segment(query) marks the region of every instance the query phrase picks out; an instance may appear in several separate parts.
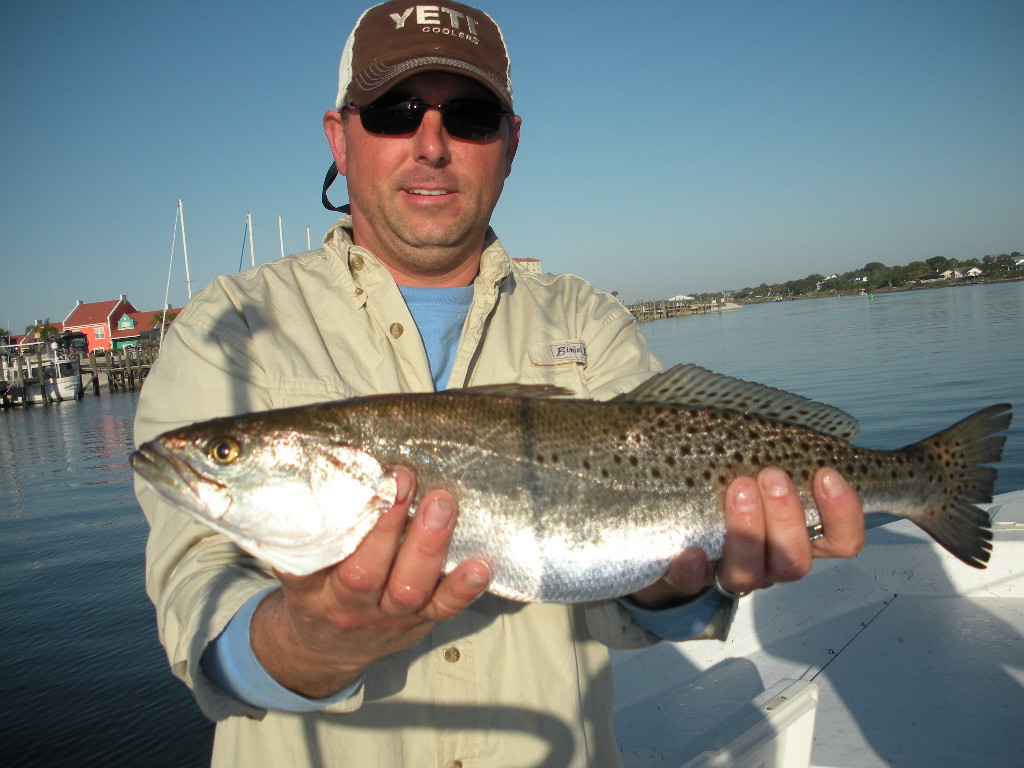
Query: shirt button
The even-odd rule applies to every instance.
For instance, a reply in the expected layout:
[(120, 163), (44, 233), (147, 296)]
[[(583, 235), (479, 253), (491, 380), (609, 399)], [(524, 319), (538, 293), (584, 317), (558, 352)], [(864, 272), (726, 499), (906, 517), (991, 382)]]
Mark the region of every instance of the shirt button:
[(463, 764), (461, 760), (453, 760), (448, 763), (446, 768), (463, 768)]
[(443, 656), (446, 661), (450, 663), (455, 663), (459, 661), (461, 657), (460, 651), (455, 646), (444, 649)]
[(359, 271), (363, 269), (364, 265), (364, 260), (361, 256), (357, 255), (353, 255), (350, 260), (351, 267), (355, 270)]
[(364, 293), (364, 291), (361, 287), (357, 287), (355, 291), (355, 295), (360, 296)]
[(404, 328), (401, 324), (396, 322), (391, 325), (389, 330), (392, 336), (396, 339), (400, 338), (404, 332)]

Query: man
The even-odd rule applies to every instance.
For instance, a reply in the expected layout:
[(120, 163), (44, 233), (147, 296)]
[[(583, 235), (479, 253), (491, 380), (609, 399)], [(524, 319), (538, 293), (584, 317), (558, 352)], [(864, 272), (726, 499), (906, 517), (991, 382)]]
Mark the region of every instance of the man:
[[(147, 554), (148, 585), (172, 668), (193, 690), (203, 711), (218, 722), (214, 765), (265, 766), (533, 765), (612, 766), (620, 764), (611, 728), (611, 683), (607, 647), (640, 648), (664, 638), (723, 637), (738, 596), (750, 590), (805, 576), (814, 556), (852, 556), (863, 544), (863, 518), (858, 500), (835, 470), (822, 470), (814, 482), (827, 536), (812, 543), (793, 486), (778, 469), (734, 481), (727, 491), (727, 542), (722, 560), (711, 564), (697, 548), (680, 553), (661, 582), (622, 600), (582, 606), (511, 603), (487, 594), (488, 564), (471, 559), (442, 577), (443, 560), (458, 514), (456, 500), (446, 492), (425, 487), (417, 503), (414, 473), (399, 467), (399, 499), (349, 559), (306, 578), (275, 573), (139, 486), (137, 491), (152, 528)], [(521, 118), (514, 113), (507, 54), (500, 31), (484, 12), (459, 4), (413, 6), (392, 2), (368, 10), (358, 21), (342, 55), (337, 106), (323, 117), (337, 172), (347, 178), (351, 212), (328, 231), (322, 248), (214, 281), (177, 317), (140, 399), (135, 438), (141, 442), (179, 424), (232, 413), (384, 392), (415, 391), (516, 381), (554, 383), (599, 400), (631, 389), (659, 369), (626, 309), (577, 277), (529, 275), (512, 263), (487, 225), (519, 145)]]

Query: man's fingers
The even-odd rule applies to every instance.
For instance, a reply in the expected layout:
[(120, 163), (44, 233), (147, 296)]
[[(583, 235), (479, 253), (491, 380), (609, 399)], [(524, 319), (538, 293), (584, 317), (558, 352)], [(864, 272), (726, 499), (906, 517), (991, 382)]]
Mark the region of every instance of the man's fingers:
[(765, 512), (762, 506), (761, 492), (755, 480), (749, 477), (740, 477), (733, 481), (727, 490), (725, 511), (726, 519), (725, 544), (722, 557), (718, 564), (716, 572), (719, 584), (726, 590), (737, 593), (747, 592), (760, 587), (763, 581), (765, 572)]
[(790, 477), (783, 471), (777, 468), (767, 468), (758, 475), (762, 504), (765, 510), (767, 541), (767, 578), (773, 582), (785, 582), (797, 580), (807, 575), (813, 566), (812, 548), (807, 528), (805, 511)]
[(814, 542), (813, 549), (815, 556), (822, 557), (848, 558), (857, 555), (865, 544), (865, 525), (861, 500), (835, 468), (823, 468), (816, 473), (813, 486), (816, 502), (821, 513), (824, 537)]
[(460, 614), (486, 591), (492, 576), (489, 566), (482, 561), (470, 560), (462, 563), (458, 566), (441, 581), (430, 603), (422, 614), (433, 620), (443, 620), (452, 618)]
[(383, 513), (377, 523), (352, 554), (334, 569), (336, 587), (344, 597), (369, 605), (379, 601), (395, 558), (399, 550), (407, 526), (409, 506), (415, 490), (415, 477), (411, 471), (403, 467), (395, 467), (397, 491), (395, 504)]
[(433, 491), (424, 498), (406, 531), (406, 535), (392, 567), (381, 601), (381, 608), (385, 613), (398, 616), (415, 613), (429, 603), (436, 589), (445, 564), (448, 548), (456, 521), (456, 503), (451, 494), (443, 491)]

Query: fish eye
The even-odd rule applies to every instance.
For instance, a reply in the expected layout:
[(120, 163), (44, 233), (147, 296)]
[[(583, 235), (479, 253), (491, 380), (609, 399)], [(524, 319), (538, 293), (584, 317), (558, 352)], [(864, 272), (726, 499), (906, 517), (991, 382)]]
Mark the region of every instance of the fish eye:
[(223, 437), (212, 440), (208, 445), (207, 451), (210, 458), (217, 463), (226, 465), (232, 463), (240, 457), (241, 453), (241, 447), (238, 441), (231, 437)]

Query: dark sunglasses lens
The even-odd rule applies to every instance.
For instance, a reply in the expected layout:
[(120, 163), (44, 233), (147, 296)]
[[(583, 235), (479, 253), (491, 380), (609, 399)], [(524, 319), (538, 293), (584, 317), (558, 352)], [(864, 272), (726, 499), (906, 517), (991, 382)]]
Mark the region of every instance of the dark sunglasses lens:
[[(498, 103), (484, 99), (467, 98), (450, 100), (442, 105), (442, 122), (448, 133), (457, 138), (472, 140), (484, 140), (492, 138), (500, 127), (504, 112)], [(365, 130), (382, 135), (401, 135), (414, 132), (419, 126), (428, 107), (424, 102), (414, 99), (393, 100), (384, 97), (360, 109), (360, 119)]]
[(465, 99), (455, 99), (445, 103), (443, 111), (443, 122), (446, 130), (453, 136), (464, 139), (475, 140), (485, 140), (493, 137), (499, 129), (504, 112), (499, 104), (483, 99), (467, 98)]
[(399, 135), (414, 132), (422, 120), (424, 110), (411, 100), (406, 99), (395, 103), (388, 103), (381, 100), (360, 108), (360, 118), (363, 126), (368, 132), (385, 135)]

